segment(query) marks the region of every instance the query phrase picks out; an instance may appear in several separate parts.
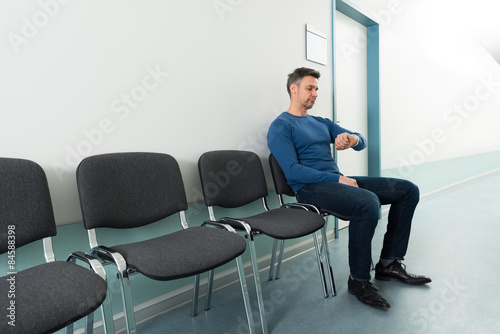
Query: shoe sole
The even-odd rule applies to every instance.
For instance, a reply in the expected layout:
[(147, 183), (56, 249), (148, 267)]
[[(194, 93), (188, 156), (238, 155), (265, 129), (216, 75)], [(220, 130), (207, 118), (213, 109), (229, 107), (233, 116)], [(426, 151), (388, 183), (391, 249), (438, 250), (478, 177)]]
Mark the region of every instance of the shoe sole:
[(357, 298), (362, 304), (376, 309), (385, 310), (390, 308), (391, 307), (390, 305), (386, 307), (377, 306), (368, 304), (359, 299), (354, 292), (353, 292), (349, 289), (348, 288), (348, 292)]
[(415, 286), (424, 285), (431, 282), (413, 283), (409, 283), (396, 277), (384, 276), (375, 274), (375, 279), (383, 281), (388, 281), (395, 280), (407, 285)]

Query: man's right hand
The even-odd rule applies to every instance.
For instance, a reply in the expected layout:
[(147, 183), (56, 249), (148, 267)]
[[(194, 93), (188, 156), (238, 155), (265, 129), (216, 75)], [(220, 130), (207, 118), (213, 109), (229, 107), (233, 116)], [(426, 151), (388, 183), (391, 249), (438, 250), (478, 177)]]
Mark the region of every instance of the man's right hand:
[(354, 179), (349, 178), (342, 175), (340, 175), (339, 179), (339, 183), (340, 183), (355, 187), (358, 187), (357, 181)]

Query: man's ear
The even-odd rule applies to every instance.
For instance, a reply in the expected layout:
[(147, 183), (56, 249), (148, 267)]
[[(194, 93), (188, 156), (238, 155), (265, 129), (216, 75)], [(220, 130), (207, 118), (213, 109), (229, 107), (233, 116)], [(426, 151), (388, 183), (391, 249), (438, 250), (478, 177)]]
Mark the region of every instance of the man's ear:
[(290, 90), (292, 94), (296, 94), (298, 89), (298, 88), (297, 84), (293, 83), (290, 86)]

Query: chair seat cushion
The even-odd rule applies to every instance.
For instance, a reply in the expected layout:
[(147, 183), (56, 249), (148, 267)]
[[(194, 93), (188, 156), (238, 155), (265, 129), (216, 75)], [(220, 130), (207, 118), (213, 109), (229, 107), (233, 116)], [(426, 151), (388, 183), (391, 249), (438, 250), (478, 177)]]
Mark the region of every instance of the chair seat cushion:
[(352, 218), (349, 216), (342, 215), (336, 212), (326, 209), (324, 209), (320, 208), (321, 213), (325, 215), (331, 215), (345, 221), (348, 221)]
[(171, 280), (196, 275), (213, 269), (234, 259), (243, 253), (246, 248), (245, 239), (235, 233), (220, 229), (200, 226), (192, 227), (152, 239), (139, 242), (110, 247), (124, 256), (128, 266), (155, 280)]
[(301, 209), (287, 208), (278, 208), (253, 216), (241, 219), (246, 222), (255, 230), (277, 239), (289, 239), (304, 236), (312, 233), (323, 227), (325, 223), (324, 219), (316, 213)]
[[(0, 333), (50, 333), (61, 329), (96, 310), (106, 298), (107, 284), (103, 279), (92, 271), (88, 269), (70, 262), (57, 261), (39, 265), (19, 272), (15, 275), (10, 275), (0, 278), (0, 306), (4, 313), (0, 326)], [(8, 322), (15, 319), (15, 326), (11, 326)], [(15, 318), (5, 316), (5, 312), (9, 315), (14, 314)], [(9, 296), (8, 291), (15, 291)], [(15, 302), (12, 307), (11, 302)]]

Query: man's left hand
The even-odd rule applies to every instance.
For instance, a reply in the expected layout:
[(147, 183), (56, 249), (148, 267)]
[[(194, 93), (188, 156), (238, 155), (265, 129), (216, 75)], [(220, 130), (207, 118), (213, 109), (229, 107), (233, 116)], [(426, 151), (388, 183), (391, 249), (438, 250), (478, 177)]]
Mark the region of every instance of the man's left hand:
[(335, 146), (337, 150), (345, 150), (355, 145), (357, 141), (356, 137), (346, 132), (339, 134), (335, 139)]

